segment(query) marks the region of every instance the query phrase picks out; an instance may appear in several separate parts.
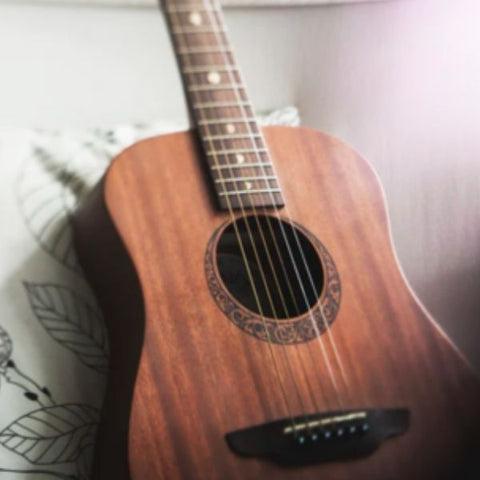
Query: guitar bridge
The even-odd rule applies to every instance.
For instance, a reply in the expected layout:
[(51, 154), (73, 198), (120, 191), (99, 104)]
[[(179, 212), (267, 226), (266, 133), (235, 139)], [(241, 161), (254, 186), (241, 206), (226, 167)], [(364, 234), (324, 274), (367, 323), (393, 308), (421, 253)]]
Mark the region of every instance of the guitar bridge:
[(339, 460), (347, 460), (371, 455), (388, 438), (402, 434), (409, 428), (410, 410), (403, 408), (395, 409), (379, 409), (353, 410), (311, 414), (288, 418), (228, 433), (225, 438), (231, 450), (239, 455), (250, 457), (260, 457), (282, 465), (304, 465)]

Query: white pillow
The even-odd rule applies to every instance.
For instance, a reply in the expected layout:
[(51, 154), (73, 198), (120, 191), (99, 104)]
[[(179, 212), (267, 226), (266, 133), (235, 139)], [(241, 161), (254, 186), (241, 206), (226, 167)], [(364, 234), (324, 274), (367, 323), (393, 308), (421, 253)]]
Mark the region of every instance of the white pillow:
[[(117, 126), (111, 129), (47, 131), (23, 130), (0, 132), (0, 218), (2, 222), (0, 244), (0, 480), (73, 478), (87, 480), (108, 367), (108, 347), (104, 326), (93, 296), (79, 268), (72, 244), (70, 216), (77, 202), (100, 178), (113, 156), (139, 139), (188, 128), (184, 122), (159, 122), (154, 124)], [(291, 106), (259, 117), (262, 124), (299, 125), (298, 111)]]

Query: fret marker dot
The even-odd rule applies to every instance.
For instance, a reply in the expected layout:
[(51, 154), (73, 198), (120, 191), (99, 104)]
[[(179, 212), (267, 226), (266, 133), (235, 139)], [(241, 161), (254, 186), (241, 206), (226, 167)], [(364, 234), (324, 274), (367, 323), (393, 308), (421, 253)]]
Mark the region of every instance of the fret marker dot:
[(243, 164), (245, 162), (245, 158), (244, 155), (240, 154), (237, 154), (236, 156), (236, 160), (238, 164)]
[(212, 84), (219, 84), (221, 80), (221, 77), (219, 73), (215, 71), (213, 71), (209, 73), (207, 77), (209, 83)]
[(245, 187), (247, 190), (251, 190), (253, 185), (252, 186), (252, 182), (246, 181), (245, 183)]
[(232, 134), (236, 131), (236, 127), (232, 124), (227, 124), (226, 127), (225, 127), (228, 134)]
[(199, 12), (191, 12), (189, 16), (189, 20), (192, 25), (198, 26), (202, 24), (202, 18)]

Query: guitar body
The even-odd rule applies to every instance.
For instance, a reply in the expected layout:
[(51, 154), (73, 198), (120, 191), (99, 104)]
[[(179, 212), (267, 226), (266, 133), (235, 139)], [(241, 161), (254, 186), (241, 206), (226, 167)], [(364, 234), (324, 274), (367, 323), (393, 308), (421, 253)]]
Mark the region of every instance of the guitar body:
[[(480, 439), (480, 383), (455, 348), (425, 312), (405, 282), (392, 247), (383, 191), (370, 166), (345, 144), (322, 133), (304, 128), (270, 127), (263, 130), (282, 188), (288, 210), (262, 211), (265, 215), (289, 217), (323, 245), (334, 262), (341, 284), (341, 301), (330, 331), (310, 340), (287, 345), (271, 344), (241, 329), (222, 309), (211, 282), (218, 272), (209, 262), (209, 251), (215, 244), (215, 234), (232, 217), (216, 208), (204, 170), (200, 151), (193, 131), (148, 139), (132, 146), (114, 160), (103, 181), (75, 217), (76, 243), (82, 265), (97, 294), (109, 328), (112, 355), (104, 418), (95, 459), (95, 478), (146, 480), (171, 479), (271, 479), (386, 480), (390, 479), (429, 480), (444, 479)], [(410, 426), (404, 434), (386, 440), (374, 453), (363, 458), (287, 468), (263, 459), (242, 457), (231, 451), (224, 437), (227, 433), (289, 416), (271, 357), (271, 348), (277, 357), (278, 368), (293, 414), (373, 407), (404, 407), (410, 409)], [(341, 367), (335, 360), (335, 348), (342, 363), (347, 382), (343, 381)], [(330, 372), (325, 358), (332, 360)]]

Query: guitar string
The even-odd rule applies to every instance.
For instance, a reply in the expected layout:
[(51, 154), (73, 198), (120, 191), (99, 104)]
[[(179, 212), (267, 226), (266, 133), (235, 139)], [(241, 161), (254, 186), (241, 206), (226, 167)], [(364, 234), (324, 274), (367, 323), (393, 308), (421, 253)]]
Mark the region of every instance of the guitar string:
[[(318, 327), (309, 307), (309, 304), (304, 285), (294, 260), (291, 248), (288, 242), (282, 221), (278, 217), (278, 221), (292, 264), (294, 267), (298, 282), (301, 288), (306, 307), (310, 311), (312, 324), (322, 351), (326, 354), (324, 356), (336, 394), (342, 409), (344, 409), (343, 402), (339, 393), (337, 382), (324, 347)], [(336, 361), (341, 373), (342, 379), (348, 391), (350, 384), (342, 361), (322, 305), (320, 300), (318, 304), (323, 324), (333, 350)], [(318, 298), (318, 290), (316, 289), (310, 269), (306, 260), (304, 251), (299, 239), (298, 233), (292, 224), (293, 220), (286, 203), (285, 209), (291, 229), (295, 238), (295, 242), (300, 253), (304, 267), (307, 273), (313, 294)], [(217, 6), (216, 10), (222, 18), (224, 16), (217, 0), (212, 0), (212, 3)], [(252, 144), (257, 151), (258, 158), (261, 158), (253, 138), (253, 132), (250, 131)], [(272, 193), (270, 192), (271, 199), (274, 206), (274, 210), (278, 213)], [(231, 82), (233, 86), (238, 98), (238, 87), (235, 86), (235, 82)], [(230, 63), (227, 55), (223, 54), (226, 60)], [(241, 81), (243, 84), (243, 79), (238, 71)], [(265, 176), (264, 166), (262, 166), (263, 171)], [(228, 75), (231, 77), (230, 69)], [(248, 122), (248, 127), (250, 130), (250, 125)]]
[[(297, 317), (300, 316), (300, 311), (286, 267), (285, 262), (272, 226), (270, 216), (265, 214), (271, 240), (272, 238), (277, 257), (279, 260), (283, 277), (286, 281), (290, 297), (294, 305), (294, 309)], [(279, 283), (277, 271), (273, 264), (272, 257), (259, 221), (256, 207), (254, 200), (252, 203), (253, 214), (255, 218), (267, 255), (270, 268), (274, 276), (274, 280), (277, 287), (284, 311), (287, 317), (290, 318), (291, 314), (286, 302), (283, 291)], [(310, 382), (310, 378), (305, 369), (305, 366), (300, 357), (298, 342), (288, 346), (293, 347), (305, 381), (310, 399), (317, 413), (319, 410), (319, 405)], [(224, 43), (223, 39), (217, 33), (217, 20), (209, 12), (210, 23), (215, 30), (215, 34), (220, 44)], [(249, 133), (249, 140), (258, 154), (258, 149), (251, 130), (250, 122), (244, 122)], [(239, 98), (235, 89), (232, 89), (235, 93), (240, 108), (243, 112), (244, 117), (248, 116), (245, 108), (241, 108), (241, 98)], [(237, 83), (232, 74), (232, 69), (228, 69), (228, 77), (232, 86)], [(289, 368), (291, 377), (297, 391), (296, 382), (288, 360), (288, 356), (285, 355)], [(300, 400), (299, 403), (302, 411), (306, 413), (306, 409), (300, 394), (296, 393)], [(221, 13), (220, 7), (213, 4), (212, 9), (208, 11)], [(262, 141), (265, 145), (263, 135), (258, 127), (258, 131)], [(240, 79), (239, 85), (243, 85), (243, 81), (238, 70), (237, 73)], [(230, 64), (230, 59), (224, 54), (225, 60)], [(263, 174), (266, 178), (266, 170), (262, 167)], [(319, 378), (320, 386), (323, 379)], [(268, 189), (269, 187), (268, 181), (266, 181)], [(271, 198), (273, 198), (271, 191), (270, 193)], [(250, 194), (249, 199), (252, 200)]]
[[(254, 144), (256, 149), (256, 146), (253, 140), (251, 138), (252, 144), (253, 146)], [(341, 402), (341, 397), (339, 396), (340, 402), (343, 409), (343, 405)], [(235, 92), (237, 96), (237, 101), (238, 99), (238, 92)], [(288, 246), (288, 241), (286, 238), (285, 240)], [(308, 301), (307, 302), (307, 309), (309, 308)], [(293, 230), (293, 226), (290, 221), (290, 225), (292, 226), (292, 230)], [(283, 260), (281, 256), (279, 256), (280, 260)], [(276, 236), (272, 235), (273, 239), (275, 239), (275, 237)], [(295, 261), (292, 259), (293, 264), (295, 264)], [(239, 103), (239, 106), (241, 106), (241, 102), (237, 102)], [(248, 125), (249, 129), (251, 128), (249, 123)], [(212, 25), (215, 25), (214, 21), (213, 23), (212, 21)], [(232, 82), (232, 86), (234, 83), (236, 82)], [(307, 378), (307, 383), (308, 381), (308, 376)], [(336, 387), (336, 382), (334, 386)], [(261, 232), (261, 228), (259, 228), (260, 230)], [(328, 359), (327, 357), (327, 361), (328, 363)], [(227, 56), (225, 55), (224, 55), (225, 57)], [(270, 196), (273, 197), (273, 195)], [(275, 204), (275, 202), (272, 203)], [(336, 381), (334, 380), (333, 380), (334, 382)], [(313, 402), (316, 403), (316, 401)], [(258, 149), (257, 152), (258, 154)], [(271, 224), (270, 227), (271, 229)], [(291, 255), (291, 250), (290, 253)], [(308, 265), (307, 268), (308, 270)], [(318, 298), (318, 293), (317, 296)], [(338, 388), (337, 391), (338, 393)], [(218, 38), (218, 35), (217, 36)], [(229, 63), (229, 60), (228, 61)], [(265, 174), (265, 171), (264, 172)], [(254, 204), (253, 205), (254, 207)], [(268, 216), (267, 217), (268, 219)], [(280, 223), (280, 220), (279, 221)], [(277, 247), (278, 249), (278, 246)], [(274, 271), (275, 273), (275, 270)], [(318, 330), (317, 331), (318, 333)], [(330, 370), (331, 372), (331, 369)]]
[[(300, 314), (299, 307), (293, 294), (290, 280), (286, 270), (285, 263), (282, 255), (271, 224), (270, 215), (265, 216), (269, 228), (270, 234), (277, 252), (277, 256), (280, 262), (292, 299), (294, 302), (297, 315), (298, 317)], [(296, 354), (297, 361), (299, 362), (311, 401), (317, 413), (319, 410), (319, 406), (316, 397), (313, 392), (310, 382), (310, 378), (305, 371), (305, 365), (300, 359), (298, 343), (292, 345)], [(270, 253), (268, 247), (265, 242), (265, 238), (261, 227), (258, 221), (255, 203), (252, 201), (252, 205), (255, 218), (264, 243), (271, 267), (271, 269), (274, 275), (279, 293), (282, 298), (282, 303), (286, 305), (283, 299), (283, 293), (278, 283), (277, 274), (276, 270), (272, 263)], [(332, 378), (332, 381), (335, 391), (337, 402), (344, 411), (344, 406), (342, 398), (339, 392), (335, 378), (327, 355), (322, 343), (321, 343), (324, 360), (328, 365), (329, 374)], [(288, 355), (284, 354), (288, 365), (291, 378), (297, 392), (298, 392), (295, 377), (291, 370)], [(251, 128), (250, 122), (245, 122), (250, 133), (250, 141), (255, 150), (259, 153), (258, 149), (252, 137), (253, 135)], [(242, 98), (239, 98), (236, 88), (233, 89), (237, 98), (238, 108), (242, 109), (245, 117), (246, 115), (245, 108), (241, 108), (242, 102)], [(289, 248), (288, 242), (288, 238), (286, 238), (281, 220), (279, 217), (278, 221), (283, 233), (285, 243)], [(315, 373), (321, 387), (323, 380), (319, 371), (315, 369)], [(297, 271), (297, 278), (298, 276), (298, 270), (295, 266), (295, 261), (289, 247), (291, 262)], [(315, 362), (309, 345), (307, 351), (312, 362)], [(217, 14), (221, 14), (221, 9), (219, 6), (216, 8), (212, 8), (211, 12), (217, 12)], [(306, 414), (306, 410), (303, 403), (303, 399), (299, 402), (302, 410)], [(285, 307), (284, 310), (289, 318), (290, 316), (289, 309), (285, 306)], [(233, 69), (228, 69), (230, 80), (232, 80), (232, 73)], [(239, 74), (240, 81), (238, 90), (240, 90), (243, 80)], [(222, 45), (223, 41), (216, 32), (217, 39)], [(270, 191), (270, 196), (272, 199), (272, 203), (275, 207), (275, 202), (272, 194)], [(215, 28), (217, 20), (216, 19), (210, 22)], [(307, 311), (310, 310), (310, 305), (306, 299), (306, 303)], [(311, 311), (309, 315), (313, 323), (314, 321)], [(230, 59), (224, 54), (225, 59), (230, 63)], [(232, 87), (235, 83), (235, 79), (231, 81)], [(262, 170), (265, 176), (265, 170), (262, 164)], [(319, 335), (318, 328), (315, 333)], [(327, 408), (329, 402), (325, 401)], [(262, 135), (261, 137), (264, 143), (265, 143)], [(226, 34), (226, 28), (223, 33)], [(258, 160), (262, 160), (260, 156)], [(247, 106), (251, 109), (250, 105)], [(318, 299), (318, 293), (316, 297)]]
[[(335, 392), (337, 400), (343, 411), (344, 407), (343, 402), (336, 383), (333, 372), (330, 366), (330, 363), (322, 342), (322, 354), (326, 363)], [(278, 223), (281, 229), (285, 244), (288, 248), (291, 262), (296, 272), (297, 277), (297, 281), (301, 282), (301, 278), (295, 263), (283, 226), (281, 219), (278, 217)], [(319, 411), (318, 403), (309, 384), (309, 377), (305, 373), (305, 369), (303, 363), (301, 364), (309, 390), (310, 395), (316, 411)], [(251, 130), (250, 124), (248, 124), (248, 128), (250, 131), (250, 140), (260, 159), (259, 152), (253, 138), (253, 133)], [(282, 254), (277, 253), (280, 262), (283, 270), (285, 272), (285, 266)], [(277, 252), (280, 250), (275, 235), (271, 233)], [(320, 385), (322, 385), (323, 380), (316, 368), (315, 371)], [(303, 291), (307, 311), (311, 310), (308, 300)], [(271, 225), (270, 216), (266, 216), (270, 232), (273, 230)], [(279, 212), (275, 207), (275, 200), (270, 192), (271, 201), (277, 213)], [(284, 275), (289, 285), (290, 292), (291, 290), (291, 284), (288, 275)], [(300, 314), (297, 302), (295, 301), (295, 305), (297, 316)], [(307, 346), (307, 350), (311, 359), (313, 359), (310, 348), (310, 346)], [(310, 316), (312, 324), (316, 324), (310, 311)], [(298, 345), (295, 345), (295, 351), (298, 351)], [(263, 174), (265, 175), (265, 170), (262, 165)], [(235, 92), (238, 100), (238, 93), (236, 90)], [(315, 334), (319, 334), (318, 329), (317, 329)], [(236, 82), (231, 82), (232, 86)], [(239, 70), (238, 73), (240, 78), (241, 78)], [(240, 84), (242, 84), (243, 80), (242, 78)], [(220, 8), (216, 9), (221, 12)]]
[[(255, 220), (267, 258), (282, 305), (284, 313), (290, 318), (290, 314), (282, 288), (281, 288), (278, 276), (266, 238), (259, 220), (257, 209), (251, 195), (247, 191), (247, 196), (250, 201), (253, 212), (253, 216)], [(306, 412), (306, 408), (302, 396), (299, 391), (296, 378), (293, 373), (288, 354), (286, 352), (286, 344), (280, 341), (283, 357), (288, 369), (288, 373), (294, 388), (298, 403), (302, 412)], [(269, 224), (270, 236), (275, 244), (277, 251), (277, 256), (280, 260), (292, 299), (297, 306), (296, 301), (277, 242), (276, 237), (270, 223), (270, 217), (266, 214), (267, 223)], [(298, 362), (303, 373), (309, 395), (316, 411), (318, 411), (319, 407), (303, 362), (300, 359), (298, 351), (298, 344), (294, 348)], [(212, 14), (215, 10), (215, 5), (212, 5), (213, 8), (208, 10), (209, 21), (220, 46), (225, 42), (217, 34), (217, 20)], [(277, 312), (270, 295), (268, 295), (274, 319), (279, 320)], [(243, 202), (238, 194), (238, 196), (242, 215), (246, 218)], [(268, 284), (262, 272), (262, 278), (266, 289), (269, 290)], [(242, 109), (244, 118), (248, 118), (248, 115), (244, 108)], [(261, 263), (257, 257), (257, 264), (262, 271), (263, 269)], [(240, 108), (241, 99), (236, 95), (239, 106), (235, 108)], [(232, 79), (230, 74), (228, 76), (232, 85), (235, 83)], [(250, 237), (253, 248), (256, 249), (253, 239)], [(250, 141), (254, 146), (254, 140), (250, 137)], [(237, 182), (243, 180), (237, 180), (234, 185), (237, 186)], [(223, 149), (224, 144), (222, 140), (221, 144)], [(229, 174), (233, 177), (231, 169)], [(226, 62), (230, 63), (229, 58)], [(248, 107), (253, 111), (250, 105)]]
[[(256, 212), (255, 206), (253, 203), (254, 217), (256, 220), (268, 258), (271, 270), (275, 278), (275, 280), (281, 300), (287, 315), (289, 315), (283, 295), (283, 293), (279, 285), (277, 273), (272, 261), (270, 253), (260, 224), (258, 220), (258, 216)], [(305, 411), (305, 408), (302, 397), (299, 393), (291, 367), (288, 361), (288, 357), (284, 354), (284, 358), (286, 360), (292, 382), (295, 388), (296, 394), (302, 410)], [(316, 400), (313, 395), (308, 376), (305, 374), (305, 379), (308, 386), (309, 392), (312, 397), (312, 403), (316, 404)], [(274, 317), (277, 318), (278, 316), (270, 295), (269, 296), (270, 304), (274, 313)], [(267, 293), (269, 289), (265, 277), (262, 272), (262, 277)], [(240, 206), (241, 206), (243, 215), (245, 216), (242, 199), (238, 197)], [(262, 266), (257, 256), (257, 264), (262, 271)], [(253, 248), (256, 248), (253, 239), (250, 234), (251, 241)], [(212, 21), (212, 26), (216, 25)], [(275, 239), (275, 236), (271, 236)], [(303, 364), (301, 364), (301, 365), (303, 369)], [(247, 223), (247, 228), (249, 227)]]
[[(278, 314), (270, 290), (262, 263), (259, 257), (257, 246), (254, 240), (244, 207), (243, 201), (238, 191), (238, 183), (243, 180), (235, 180), (234, 185), (237, 189), (237, 197), (242, 216), (244, 219), (251, 245), (253, 249), (257, 265), (261, 275), (262, 281), (273, 315), (274, 319), (278, 320)], [(259, 221), (257, 212), (254, 204), (252, 201), (253, 209), (253, 216), (257, 225), (270, 268), (273, 275), (274, 279), (284, 311), (288, 313), (285, 299), (280, 286), (276, 270), (266, 240), (265, 236)], [(305, 411), (305, 407), (302, 396), (298, 389), (292, 369), (287, 356), (284, 350), (285, 346), (281, 343), (283, 358), (288, 370), (288, 375), (292, 382), (297, 400), (300, 405), (301, 411)], [(215, 23), (211, 20), (210, 9), (207, 14), (213, 29), (215, 28)], [(222, 139), (220, 142), (221, 148), (226, 147)], [(268, 328), (265, 321), (264, 328), (268, 334)], [(232, 170), (230, 167), (230, 176), (234, 178)], [(251, 194), (247, 193), (251, 201)]]
[[(305, 373), (305, 371), (303, 363), (300, 363), (301, 367), (304, 372), (305, 376), (305, 380), (310, 394), (312, 398), (312, 402), (316, 407), (318, 411), (318, 405), (315, 397), (313, 394), (309, 380), (309, 377)], [(296, 389), (297, 387), (294, 376), (293, 376), (290, 365), (288, 361), (288, 356), (287, 359), (287, 363), (289, 367), (290, 374)], [(257, 223), (259, 227), (260, 233), (261, 231), (263, 243), (265, 240), (261, 226), (259, 224), (257, 219)], [(266, 245), (266, 251), (269, 256), (270, 265), (271, 263), (272, 265), (270, 253)], [(276, 269), (272, 266), (271, 270), (276, 277)], [(303, 400), (301, 400), (301, 407), (304, 412), (305, 408), (303, 404)], [(254, 214), (256, 216), (255, 204), (253, 202)], [(283, 264), (283, 259), (281, 255), (279, 255), (279, 259)], [(279, 287), (279, 294), (283, 297), (283, 293)], [(271, 229), (271, 225), (268, 216), (266, 217)], [(272, 237), (275, 241), (275, 236), (272, 232)], [(216, 22), (211, 22), (214, 27)], [(286, 309), (287, 315), (289, 315), (287, 307)], [(298, 358), (297, 347), (295, 349)], [(274, 313), (275, 317), (278, 316)], [(277, 287), (278, 285), (278, 279), (277, 281)], [(286, 278), (288, 279), (288, 275)], [(277, 248), (278, 250), (278, 243)], [(320, 382), (321, 384), (321, 379)]]
[[(245, 249), (238, 227), (234, 212), (228, 195), (226, 195), (226, 202), (235, 232), (242, 257), (256, 303), (267, 336), (269, 352), (271, 357), (277, 379), (288, 414), (294, 432), (296, 432), (295, 426), (295, 421), (292, 410), (280, 372), (275, 354), (273, 349), (271, 337), (265, 321), (265, 317), (253, 276), (249, 264)], [(209, 134), (209, 142), (211, 149), (214, 162), (216, 166), (220, 165), (216, 151)], [(181, 34), (172, 35), (178, 39), (178, 43), (188, 47), (188, 43), (184, 42), (181, 38)], [(180, 62), (180, 67), (185, 62), (189, 68), (191, 65), (187, 54)], [(171, 18), (175, 18), (180, 25), (182, 24), (174, 10), (169, 10)], [(201, 108), (197, 115), (203, 120), (203, 114)], [(222, 169), (218, 169), (220, 177), (223, 181)], [(169, 2), (165, 1), (166, 10), (168, 11), (168, 6)], [(205, 129), (210, 133), (210, 129), (208, 124)], [(239, 203), (241, 201), (240, 194), (238, 196)], [(251, 239), (252, 245), (255, 244)], [(248, 226), (248, 222), (244, 223)]]

